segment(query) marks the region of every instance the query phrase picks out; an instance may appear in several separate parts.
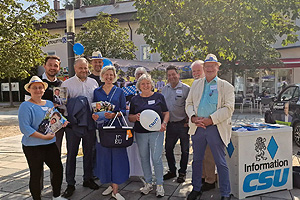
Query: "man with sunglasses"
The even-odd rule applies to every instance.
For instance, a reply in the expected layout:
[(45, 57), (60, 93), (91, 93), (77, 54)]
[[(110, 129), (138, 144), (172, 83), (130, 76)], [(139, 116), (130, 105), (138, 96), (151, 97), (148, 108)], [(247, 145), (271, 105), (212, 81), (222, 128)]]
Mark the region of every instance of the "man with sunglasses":
[(221, 196), (221, 200), (230, 200), (230, 191), (231, 193), (228, 167), (225, 158), (225, 147), (229, 144), (231, 135), (231, 119), (234, 109), (234, 87), (228, 82), (217, 77), (218, 72), (221, 64), (214, 54), (208, 54), (204, 62), (204, 68), (205, 78), (195, 80), (192, 86), (186, 101), (186, 112), (189, 118), (189, 133), (191, 134), (193, 151), (192, 176), (192, 181), (193, 189), (186, 199), (191, 200), (197, 200), (202, 194), (202, 165), (206, 146), (209, 145), (213, 155), (216, 164), (219, 177), (219, 183)]

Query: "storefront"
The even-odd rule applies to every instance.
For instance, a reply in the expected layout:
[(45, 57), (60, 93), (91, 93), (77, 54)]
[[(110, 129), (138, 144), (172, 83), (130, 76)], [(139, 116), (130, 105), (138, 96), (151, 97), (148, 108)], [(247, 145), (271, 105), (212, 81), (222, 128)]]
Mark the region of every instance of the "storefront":
[(236, 94), (243, 94), (244, 97), (247, 96), (255, 97), (260, 96), (275, 96), (287, 85), (299, 82), (299, 77), (296, 76), (300, 71), (300, 59), (282, 59), (284, 66), (283, 68), (271, 68), (252, 70), (246, 70), (241, 74), (237, 74), (235, 80), (235, 90)]

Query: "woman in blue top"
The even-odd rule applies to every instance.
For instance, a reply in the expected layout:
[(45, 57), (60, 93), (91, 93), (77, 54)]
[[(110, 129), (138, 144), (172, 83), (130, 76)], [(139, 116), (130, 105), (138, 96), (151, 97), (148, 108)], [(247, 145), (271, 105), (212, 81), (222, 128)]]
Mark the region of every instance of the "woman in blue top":
[[(162, 156), (164, 136), (164, 132), (166, 129), (167, 122), (169, 121), (169, 114), (165, 100), (163, 95), (159, 93), (153, 92), (154, 84), (152, 80), (150, 75), (144, 74), (138, 79), (137, 84), (137, 88), (141, 93), (133, 97), (131, 101), (129, 115), (129, 121), (134, 122), (134, 130), (136, 134), (136, 141), (139, 149), (141, 160), (142, 167), (146, 183), (144, 187), (140, 189), (143, 194), (147, 194), (153, 189), (152, 184), (152, 171), (150, 163), (150, 155), (153, 163), (156, 180), (157, 187), (156, 188), (156, 196), (160, 197), (164, 196), (163, 179), (163, 171)], [(148, 109), (153, 110), (158, 113), (160, 117), (162, 122), (161, 127), (159, 131), (148, 131), (141, 125), (140, 120), (140, 113)]]
[[(99, 143), (97, 143), (96, 148), (96, 160), (95, 175), (100, 178), (101, 183), (112, 183), (102, 194), (104, 195), (108, 195), (112, 192), (112, 197), (118, 200), (123, 200), (124, 198), (118, 191), (118, 185), (124, 183), (129, 177), (129, 164), (127, 152), (126, 148), (108, 148), (104, 147)], [(113, 85), (117, 78), (115, 66), (105, 66), (101, 71), (100, 77), (102, 82), (105, 84), (94, 90), (94, 102), (103, 101), (109, 102), (115, 106), (113, 112), (106, 112), (104, 115), (106, 119), (107, 119), (105, 123), (107, 123), (116, 116), (116, 112), (121, 111), (125, 116), (126, 112), (126, 103), (125, 96), (122, 89)], [(96, 120), (98, 119), (98, 115), (93, 114), (93, 119)], [(114, 125), (118, 125), (118, 120), (114, 121)]]
[(20, 129), (23, 134), (22, 141), (22, 147), (28, 163), (30, 171), (30, 178), (29, 187), (33, 200), (40, 200), (41, 196), (40, 181), (44, 163), (48, 166), (53, 174), (51, 181), (51, 183), (53, 190), (53, 199), (66, 199), (60, 196), (60, 193), (63, 175), (63, 167), (62, 165), (59, 151), (55, 143), (56, 139), (54, 133), (43, 134), (37, 131), (41, 122), (44, 119), (46, 112), (54, 107), (53, 102), (46, 100), (42, 100), (45, 90), (49, 85), (36, 76), (33, 76), (29, 82), (24, 87), (31, 95), (30, 100), (23, 102), (20, 106), (18, 116)]

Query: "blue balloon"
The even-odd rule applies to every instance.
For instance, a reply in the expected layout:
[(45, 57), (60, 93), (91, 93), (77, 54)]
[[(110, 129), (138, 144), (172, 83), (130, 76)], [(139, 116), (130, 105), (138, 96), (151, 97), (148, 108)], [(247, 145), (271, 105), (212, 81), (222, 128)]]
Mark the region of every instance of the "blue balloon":
[(82, 44), (80, 43), (76, 43), (75, 45), (74, 43), (73, 50), (76, 55), (82, 55), (84, 51), (84, 48)]
[(103, 60), (103, 64), (102, 68), (106, 66), (113, 65), (111, 61), (109, 59), (105, 58)]

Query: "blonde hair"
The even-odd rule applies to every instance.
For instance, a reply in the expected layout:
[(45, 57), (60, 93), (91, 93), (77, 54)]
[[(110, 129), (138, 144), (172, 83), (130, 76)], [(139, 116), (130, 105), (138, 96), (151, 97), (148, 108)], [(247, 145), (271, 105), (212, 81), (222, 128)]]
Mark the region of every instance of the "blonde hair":
[(105, 67), (101, 69), (100, 76), (101, 81), (104, 82), (103, 77), (103, 76), (108, 70), (112, 70), (115, 78), (114, 77), (113, 83), (117, 81), (117, 76), (115, 67), (111, 65), (107, 65), (109, 66), (105, 66)]
[(151, 77), (151, 75), (147, 74), (143, 74), (138, 80), (136, 86), (137, 90), (140, 91), (142, 91), (140, 89), (140, 85), (141, 81), (146, 80), (151, 82), (151, 86), (152, 86), (151, 90), (153, 90), (155, 86), (153, 81)]

